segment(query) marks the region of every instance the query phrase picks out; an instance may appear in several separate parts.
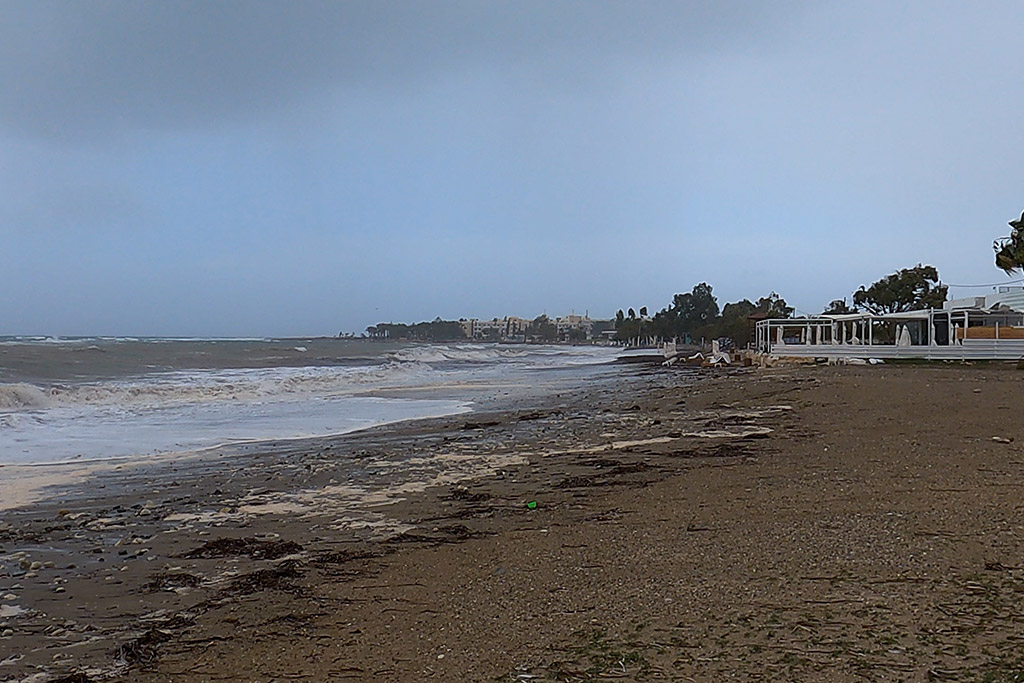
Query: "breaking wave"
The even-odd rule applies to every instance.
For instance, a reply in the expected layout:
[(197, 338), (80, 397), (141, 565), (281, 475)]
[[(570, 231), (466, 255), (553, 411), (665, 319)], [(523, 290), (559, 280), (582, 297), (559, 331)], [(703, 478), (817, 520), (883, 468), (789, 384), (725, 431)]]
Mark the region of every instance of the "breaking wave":
[(408, 348), (388, 354), (389, 359), (400, 362), (415, 362), (432, 364), (445, 363), (490, 364), (505, 364), (514, 363), (529, 367), (539, 367), (596, 364), (608, 362), (613, 359), (620, 353), (619, 349), (609, 347), (587, 346), (502, 346), (463, 344), (454, 345), (436, 345)]
[(60, 408), (109, 407), (133, 410), (227, 402), (257, 403), (296, 400), (330, 399), (382, 388), (425, 387), (457, 377), (464, 379), (505, 377), (509, 371), (515, 371), (606, 362), (615, 351), (590, 347), (510, 347), (468, 344), (412, 346), (391, 352), (359, 365), (344, 365), (227, 369), (203, 369), (162, 372), (113, 380), (60, 384), (44, 387), (28, 383), (0, 384), (0, 413), (9, 414)]
[(18, 411), (48, 408), (51, 404), (50, 398), (44, 390), (31, 384), (18, 383), (16, 384), (0, 384), (0, 412)]
[(389, 359), (400, 362), (441, 363), (446, 362), (490, 363), (498, 361), (520, 358), (527, 356), (529, 352), (525, 350), (496, 347), (484, 347), (469, 345), (446, 345), (442, 346), (434, 346), (412, 347), (400, 350), (389, 354)]
[(0, 412), (14, 412), (75, 405), (118, 406), (129, 408), (144, 408), (219, 401), (255, 402), (336, 396), (348, 394), (379, 386), (400, 385), (426, 380), (433, 371), (430, 366), (420, 363), (392, 363), (372, 366), (352, 367), (314, 367), (177, 372), (151, 375), (131, 380), (71, 385), (59, 385), (46, 389), (27, 384), (0, 385)]
[(377, 424), (468, 411), (483, 391), (500, 388), (500, 393), (540, 391), (576, 374), (546, 372), (572, 366), (608, 362), (618, 353), (613, 348), (472, 344), (349, 344), (314, 339), (278, 341), (264, 348), (212, 340), (154, 349), (154, 340), (113, 342), (91, 338), (50, 346), (45, 340), (18, 350), (24, 362), (1, 367), (0, 396), (0, 464), (50, 462), (188, 451), (228, 443), (343, 433)]

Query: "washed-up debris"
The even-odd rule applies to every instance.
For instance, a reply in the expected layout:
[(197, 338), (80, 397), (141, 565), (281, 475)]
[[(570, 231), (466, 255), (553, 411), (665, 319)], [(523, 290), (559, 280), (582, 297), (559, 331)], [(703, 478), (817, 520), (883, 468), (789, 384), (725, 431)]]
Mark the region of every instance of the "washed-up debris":
[(407, 531), (388, 539), (388, 543), (427, 543), (436, 544), (456, 542), (469, 539), (482, 534), (462, 524), (450, 524), (433, 528), (430, 533), (420, 533), (412, 531)]
[(482, 421), (480, 422), (468, 422), (463, 425), (462, 430), (469, 430), (484, 429), (502, 424), (498, 421)]
[(291, 580), (302, 575), (298, 568), (298, 563), (292, 560), (287, 560), (271, 569), (262, 569), (245, 575), (234, 581), (224, 592), (225, 596), (246, 595), (266, 590), (280, 590), (294, 592), (299, 589)]
[(332, 564), (343, 564), (360, 559), (369, 559), (382, 556), (380, 552), (365, 550), (341, 550), (339, 551), (333, 551), (321, 554), (314, 558), (312, 562), (317, 565)]
[(80, 671), (76, 671), (50, 680), (50, 683), (94, 683), (96, 680), (90, 677), (85, 673)]
[(570, 476), (555, 484), (555, 488), (561, 489), (572, 488), (580, 488), (598, 485), (594, 478), (582, 476)]
[(448, 495), (442, 497), (442, 499), (450, 500), (454, 500), (466, 502), (481, 502), (487, 500), (492, 496), (485, 492), (471, 492), (466, 486), (455, 486)]
[(273, 560), (302, 551), (302, 546), (292, 541), (277, 540), (263, 541), (249, 537), (247, 538), (221, 538), (210, 541), (199, 547), (181, 556), (190, 559), (208, 559), (244, 555), (256, 560)]
[(1011, 571), (1017, 569), (1017, 567), (1007, 566), (997, 561), (985, 562), (984, 566), (985, 570), (990, 571), (998, 571), (996, 572)]
[(117, 650), (116, 658), (131, 666), (147, 666), (156, 662), (159, 657), (157, 646), (170, 638), (171, 633), (152, 627), (141, 636), (120, 645)]
[(18, 616), (25, 613), (27, 610), (18, 605), (0, 605), (0, 618), (9, 618)]
[(202, 579), (198, 576), (184, 572), (165, 572), (155, 576), (148, 583), (143, 586), (143, 590), (150, 593), (162, 591), (174, 591), (183, 588), (193, 588), (199, 586)]

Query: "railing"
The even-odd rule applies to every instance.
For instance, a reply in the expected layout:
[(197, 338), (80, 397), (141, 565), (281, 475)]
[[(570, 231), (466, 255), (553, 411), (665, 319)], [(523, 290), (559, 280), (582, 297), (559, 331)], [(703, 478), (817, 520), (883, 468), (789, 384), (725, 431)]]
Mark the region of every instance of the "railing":
[(920, 359), (941, 360), (1018, 360), (1024, 358), (1024, 340), (980, 340), (968, 339), (960, 343), (944, 346), (930, 346), (922, 345), (910, 346), (851, 344), (800, 344), (772, 343), (770, 353), (777, 356), (840, 358)]

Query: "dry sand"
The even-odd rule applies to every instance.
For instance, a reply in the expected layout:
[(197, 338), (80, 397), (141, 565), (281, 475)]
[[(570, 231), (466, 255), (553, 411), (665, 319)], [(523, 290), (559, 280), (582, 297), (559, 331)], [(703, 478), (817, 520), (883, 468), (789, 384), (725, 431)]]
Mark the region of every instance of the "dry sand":
[(240, 452), (186, 463), (95, 474), (88, 490), (67, 488), (60, 499), (0, 513), (0, 547), (6, 556), (0, 588), (0, 680), (129, 681), (313, 681), (864, 680), (1024, 680), (1024, 512), (1021, 420), (1024, 374), (1007, 365), (807, 367), (692, 376), (671, 370), (643, 371), (614, 390), (589, 390), (533, 407), (414, 423), (323, 442), (282, 445), (268, 453)]

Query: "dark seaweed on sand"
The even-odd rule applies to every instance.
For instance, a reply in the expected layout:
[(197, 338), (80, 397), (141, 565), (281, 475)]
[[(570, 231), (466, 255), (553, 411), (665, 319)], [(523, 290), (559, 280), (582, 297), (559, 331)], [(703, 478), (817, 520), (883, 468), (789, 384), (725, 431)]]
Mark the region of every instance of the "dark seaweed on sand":
[(173, 590), (180, 588), (193, 588), (199, 586), (201, 582), (201, 578), (195, 575), (183, 572), (165, 572), (156, 575), (147, 583), (143, 586), (143, 590), (148, 593)]
[(244, 575), (232, 582), (230, 586), (222, 592), (225, 597), (251, 594), (266, 590), (280, 590), (290, 592), (296, 592), (300, 589), (291, 580), (301, 576), (297, 561), (287, 560), (270, 569), (263, 569)]
[(147, 666), (156, 662), (160, 656), (156, 646), (170, 639), (172, 634), (152, 627), (141, 636), (120, 645), (115, 656), (129, 666)]
[(263, 541), (253, 538), (219, 538), (207, 543), (181, 556), (190, 559), (208, 559), (244, 555), (256, 560), (264, 559), (273, 560), (302, 551), (302, 546), (292, 541)]

